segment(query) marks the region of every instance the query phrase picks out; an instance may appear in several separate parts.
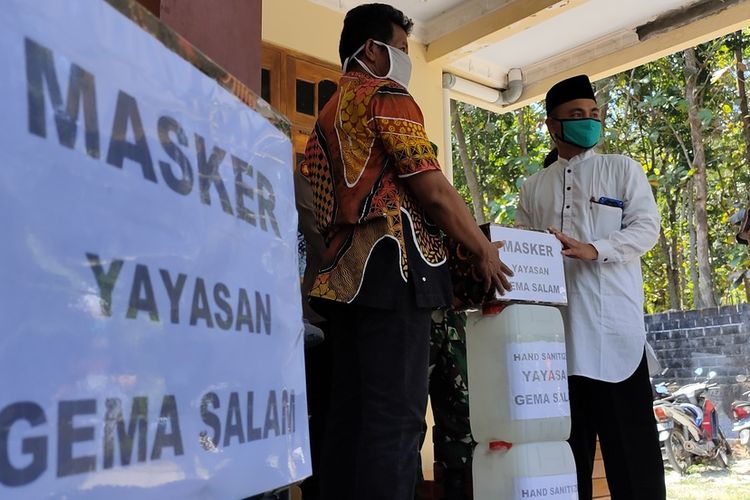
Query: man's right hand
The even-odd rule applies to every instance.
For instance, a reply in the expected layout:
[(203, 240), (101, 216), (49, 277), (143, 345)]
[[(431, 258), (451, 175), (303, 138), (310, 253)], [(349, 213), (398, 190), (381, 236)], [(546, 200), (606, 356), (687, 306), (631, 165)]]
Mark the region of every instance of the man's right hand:
[(513, 272), (499, 257), (498, 250), (503, 247), (503, 242), (498, 242), (492, 243), (488, 241), (483, 247), (483, 251), (473, 257), (474, 265), (478, 275), (476, 278), (482, 280), (485, 292), (490, 292), (494, 287), (500, 295), (504, 295), (506, 291), (512, 291), (512, 286), (507, 277), (513, 276)]

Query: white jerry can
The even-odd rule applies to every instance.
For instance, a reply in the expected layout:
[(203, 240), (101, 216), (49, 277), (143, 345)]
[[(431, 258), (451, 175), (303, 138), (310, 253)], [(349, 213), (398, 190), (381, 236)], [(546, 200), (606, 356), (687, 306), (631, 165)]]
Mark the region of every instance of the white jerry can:
[(531, 442), (567, 440), (570, 432), (570, 415), (565, 344), (563, 319), (558, 309), (547, 306), (523, 304), (511, 304), (496, 315), (484, 315), (480, 312), (469, 312), (466, 330), (469, 401), (472, 435), (477, 442), (503, 441), (516, 444)]
[(508, 443), (495, 441), (490, 443), (484, 442), (478, 443), (474, 451), (473, 460), (473, 477), (474, 499), (479, 500), (525, 500), (529, 499), (550, 500), (578, 500), (578, 493), (575, 463), (571, 450), (566, 442), (546, 442), (512, 445)]

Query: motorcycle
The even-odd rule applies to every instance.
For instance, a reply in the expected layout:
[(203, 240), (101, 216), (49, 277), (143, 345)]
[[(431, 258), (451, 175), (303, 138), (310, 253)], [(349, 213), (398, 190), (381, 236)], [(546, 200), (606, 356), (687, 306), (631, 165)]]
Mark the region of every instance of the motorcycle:
[[(683, 474), (695, 460), (710, 461), (723, 468), (728, 467), (731, 449), (718, 423), (718, 413), (712, 401), (706, 397), (706, 391), (718, 385), (709, 382), (717, 375), (712, 371), (704, 382), (688, 384), (670, 394), (661, 392), (662, 397), (654, 402), (654, 412), (667, 460), (675, 471)], [(696, 375), (702, 374), (702, 369), (696, 369)], [(672, 429), (668, 429), (670, 419), (672, 423)]]
[[(668, 458), (666, 450), (666, 443), (669, 439), (671, 433), (674, 428), (674, 422), (672, 416), (671, 409), (672, 403), (662, 399), (656, 399), (653, 403), (653, 410), (657, 425), (657, 430), (661, 448), (662, 450), (662, 457), (666, 462)], [(669, 393), (658, 393), (666, 398)]]
[[(731, 406), (733, 415), (733, 432), (737, 432), (739, 435), (740, 443), (746, 447), (750, 454), (750, 401), (746, 400), (750, 397), (750, 390), (741, 395), (747, 399), (743, 400), (737, 400), (733, 402)], [(736, 380), (739, 382), (743, 382), (747, 381), (747, 377), (743, 375), (739, 375)]]
[[(653, 405), (653, 412), (656, 420), (658, 436), (662, 453), (662, 458), (665, 463), (670, 465), (672, 469), (683, 475), (686, 470), (693, 462), (691, 454), (685, 450), (682, 437), (683, 432), (681, 427), (678, 435), (673, 436), (675, 425), (674, 413), (682, 413), (678, 406), (674, 403), (674, 398), (667, 387), (673, 383), (662, 382), (652, 386), (654, 398)], [(683, 416), (682, 421), (691, 422), (690, 418)], [(669, 369), (665, 369), (660, 375), (664, 375)], [(689, 428), (693, 423), (687, 423)]]

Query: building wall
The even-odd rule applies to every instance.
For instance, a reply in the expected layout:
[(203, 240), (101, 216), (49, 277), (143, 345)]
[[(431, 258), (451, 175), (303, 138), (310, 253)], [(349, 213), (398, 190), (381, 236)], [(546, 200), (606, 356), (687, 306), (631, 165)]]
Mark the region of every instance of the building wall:
[[(343, 25), (344, 13), (334, 11), (306, 0), (264, 0), (262, 10), (262, 35), (263, 41), (319, 59), (338, 67), (341, 64), (338, 53), (339, 36)], [(427, 47), (411, 39), (409, 49), (413, 67), (409, 90), (423, 110), (426, 128), (431, 141), (438, 145), (442, 163), (445, 151), (443, 133), (442, 69), (439, 65), (427, 63), (425, 57)]]
[(695, 380), (694, 369), (703, 368), (705, 375), (714, 370), (718, 376), (713, 380), (720, 385), (708, 395), (721, 410), (721, 426), (728, 436), (730, 427), (729, 418), (731, 402), (750, 387), (746, 384), (737, 383), (735, 377), (742, 374), (747, 375), (750, 368), (750, 303), (691, 311), (669, 312), (645, 316), (647, 339), (654, 349), (663, 367), (670, 369), (661, 377), (654, 377), (658, 380), (673, 381), (680, 385), (687, 384)]

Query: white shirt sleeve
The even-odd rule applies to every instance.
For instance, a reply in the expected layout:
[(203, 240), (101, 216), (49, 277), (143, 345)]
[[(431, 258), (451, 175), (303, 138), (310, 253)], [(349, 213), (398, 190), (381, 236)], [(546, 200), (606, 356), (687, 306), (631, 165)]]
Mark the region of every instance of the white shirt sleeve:
[(624, 205), (622, 219), (622, 229), (611, 233), (605, 238), (592, 242), (598, 253), (597, 261), (602, 263), (613, 262), (624, 262), (639, 258), (654, 246), (658, 239), (660, 227), (660, 217), (650, 185), (640, 164), (628, 158), (624, 181)]

